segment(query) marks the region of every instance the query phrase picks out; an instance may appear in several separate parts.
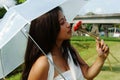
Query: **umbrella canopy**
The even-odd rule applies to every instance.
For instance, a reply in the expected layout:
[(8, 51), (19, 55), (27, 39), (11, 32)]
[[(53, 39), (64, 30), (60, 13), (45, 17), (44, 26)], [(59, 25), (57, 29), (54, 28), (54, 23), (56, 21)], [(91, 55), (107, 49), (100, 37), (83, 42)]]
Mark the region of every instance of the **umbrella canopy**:
[[(79, 11), (82, 6), (88, 1), (84, 0), (41, 0), (43, 1), (37, 0), (27, 0), (25, 3), (9, 8), (7, 12), (0, 23), (0, 79), (4, 77), (14, 70), (16, 68), (21, 64), (22, 64), (24, 60), (24, 56), (27, 43), (27, 39), (24, 35), (22, 31), (21, 31), (26, 25), (26, 24), (30, 24), (31, 21), (39, 16), (40, 16), (54, 8), (58, 6), (61, 6), (63, 9), (65, 15), (69, 22), (72, 21), (72, 20)], [(29, 25), (26, 26), (28, 26), (29, 28)]]

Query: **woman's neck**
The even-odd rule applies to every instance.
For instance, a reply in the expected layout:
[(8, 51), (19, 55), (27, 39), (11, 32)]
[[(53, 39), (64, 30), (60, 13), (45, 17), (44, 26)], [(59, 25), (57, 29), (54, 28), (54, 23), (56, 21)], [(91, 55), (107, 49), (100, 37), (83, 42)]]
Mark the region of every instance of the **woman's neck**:
[(52, 51), (52, 54), (55, 56), (62, 56), (63, 51), (62, 48), (62, 42), (59, 41), (58, 43), (57, 41)]
[(62, 56), (62, 47), (57, 47), (59, 46), (55, 45), (52, 51), (52, 54), (55, 56)]

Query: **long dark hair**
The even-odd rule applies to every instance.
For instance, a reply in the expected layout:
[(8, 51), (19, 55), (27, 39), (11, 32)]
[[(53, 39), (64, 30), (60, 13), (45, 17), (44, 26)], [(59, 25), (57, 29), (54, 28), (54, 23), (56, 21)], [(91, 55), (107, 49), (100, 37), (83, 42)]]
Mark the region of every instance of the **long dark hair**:
[[(29, 33), (31, 36), (43, 50), (45, 53), (46, 54), (47, 54), (52, 50), (54, 45), (56, 44), (56, 40), (59, 32), (60, 30), (59, 15), (59, 11), (63, 11), (62, 10), (60, 7), (56, 7), (56, 8), (37, 18), (31, 22)], [(28, 38), (28, 42), (24, 62), (24, 69), (22, 75), (22, 80), (27, 80), (30, 70), (35, 61), (42, 55), (42, 53), (38, 48), (33, 42), (30, 38)], [(72, 47), (71, 48), (70, 41), (68, 40), (64, 40), (66, 41), (63, 41), (62, 45), (64, 53), (63, 55), (66, 60), (68, 57), (68, 53), (67, 49), (69, 49), (73, 58), (74, 61), (77, 66), (77, 62), (78, 60), (76, 56), (75, 52)]]

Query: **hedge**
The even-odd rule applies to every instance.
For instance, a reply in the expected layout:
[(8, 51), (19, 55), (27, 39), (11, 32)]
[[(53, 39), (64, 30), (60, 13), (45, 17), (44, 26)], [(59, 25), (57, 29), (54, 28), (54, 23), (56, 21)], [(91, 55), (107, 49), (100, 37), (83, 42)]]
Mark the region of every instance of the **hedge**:
[[(73, 36), (71, 39), (71, 41), (95, 41), (95, 39), (91, 37), (85, 36)], [(103, 39), (105, 41), (115, 41), (120, 42), (120, 37), (100, 37), (100, 39)]]

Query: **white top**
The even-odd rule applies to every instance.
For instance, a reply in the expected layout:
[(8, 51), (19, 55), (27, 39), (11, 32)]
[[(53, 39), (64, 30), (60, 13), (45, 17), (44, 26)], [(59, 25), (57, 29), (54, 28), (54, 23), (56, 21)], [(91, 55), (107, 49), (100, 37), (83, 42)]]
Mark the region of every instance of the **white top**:
[[(61, 74), (65, 77), (66, 80), (67, 77), (67, 80), (71, 80), (72, 79), (73, 80), (70, 70), (66, 71)], [(54, 80), (64, 80), (61, 75), (59, 75), (55, 77)]]
[[(68, 57), (68, 62), (70, 70), (66, 71), (62, 73), (61, 73), (65, 78), (65, 80), (84, 80), (84, 79), (80, 66), (81, 65), (77, 66), (75, 65), (73, 61), (72, 57), (69, 50), (68, 49), (69, 59)], [(50, 62), (53, 62), (52, 56), (50, 52), (47, 56), (48, 56), (48, 58), (52, 61), (49, 61), (49, 66), (48, 79), (46, 80), (64, 80), (62, 76), (60, 75), (59, 75), (54, 78), (54, 68), (53, 63)]]

